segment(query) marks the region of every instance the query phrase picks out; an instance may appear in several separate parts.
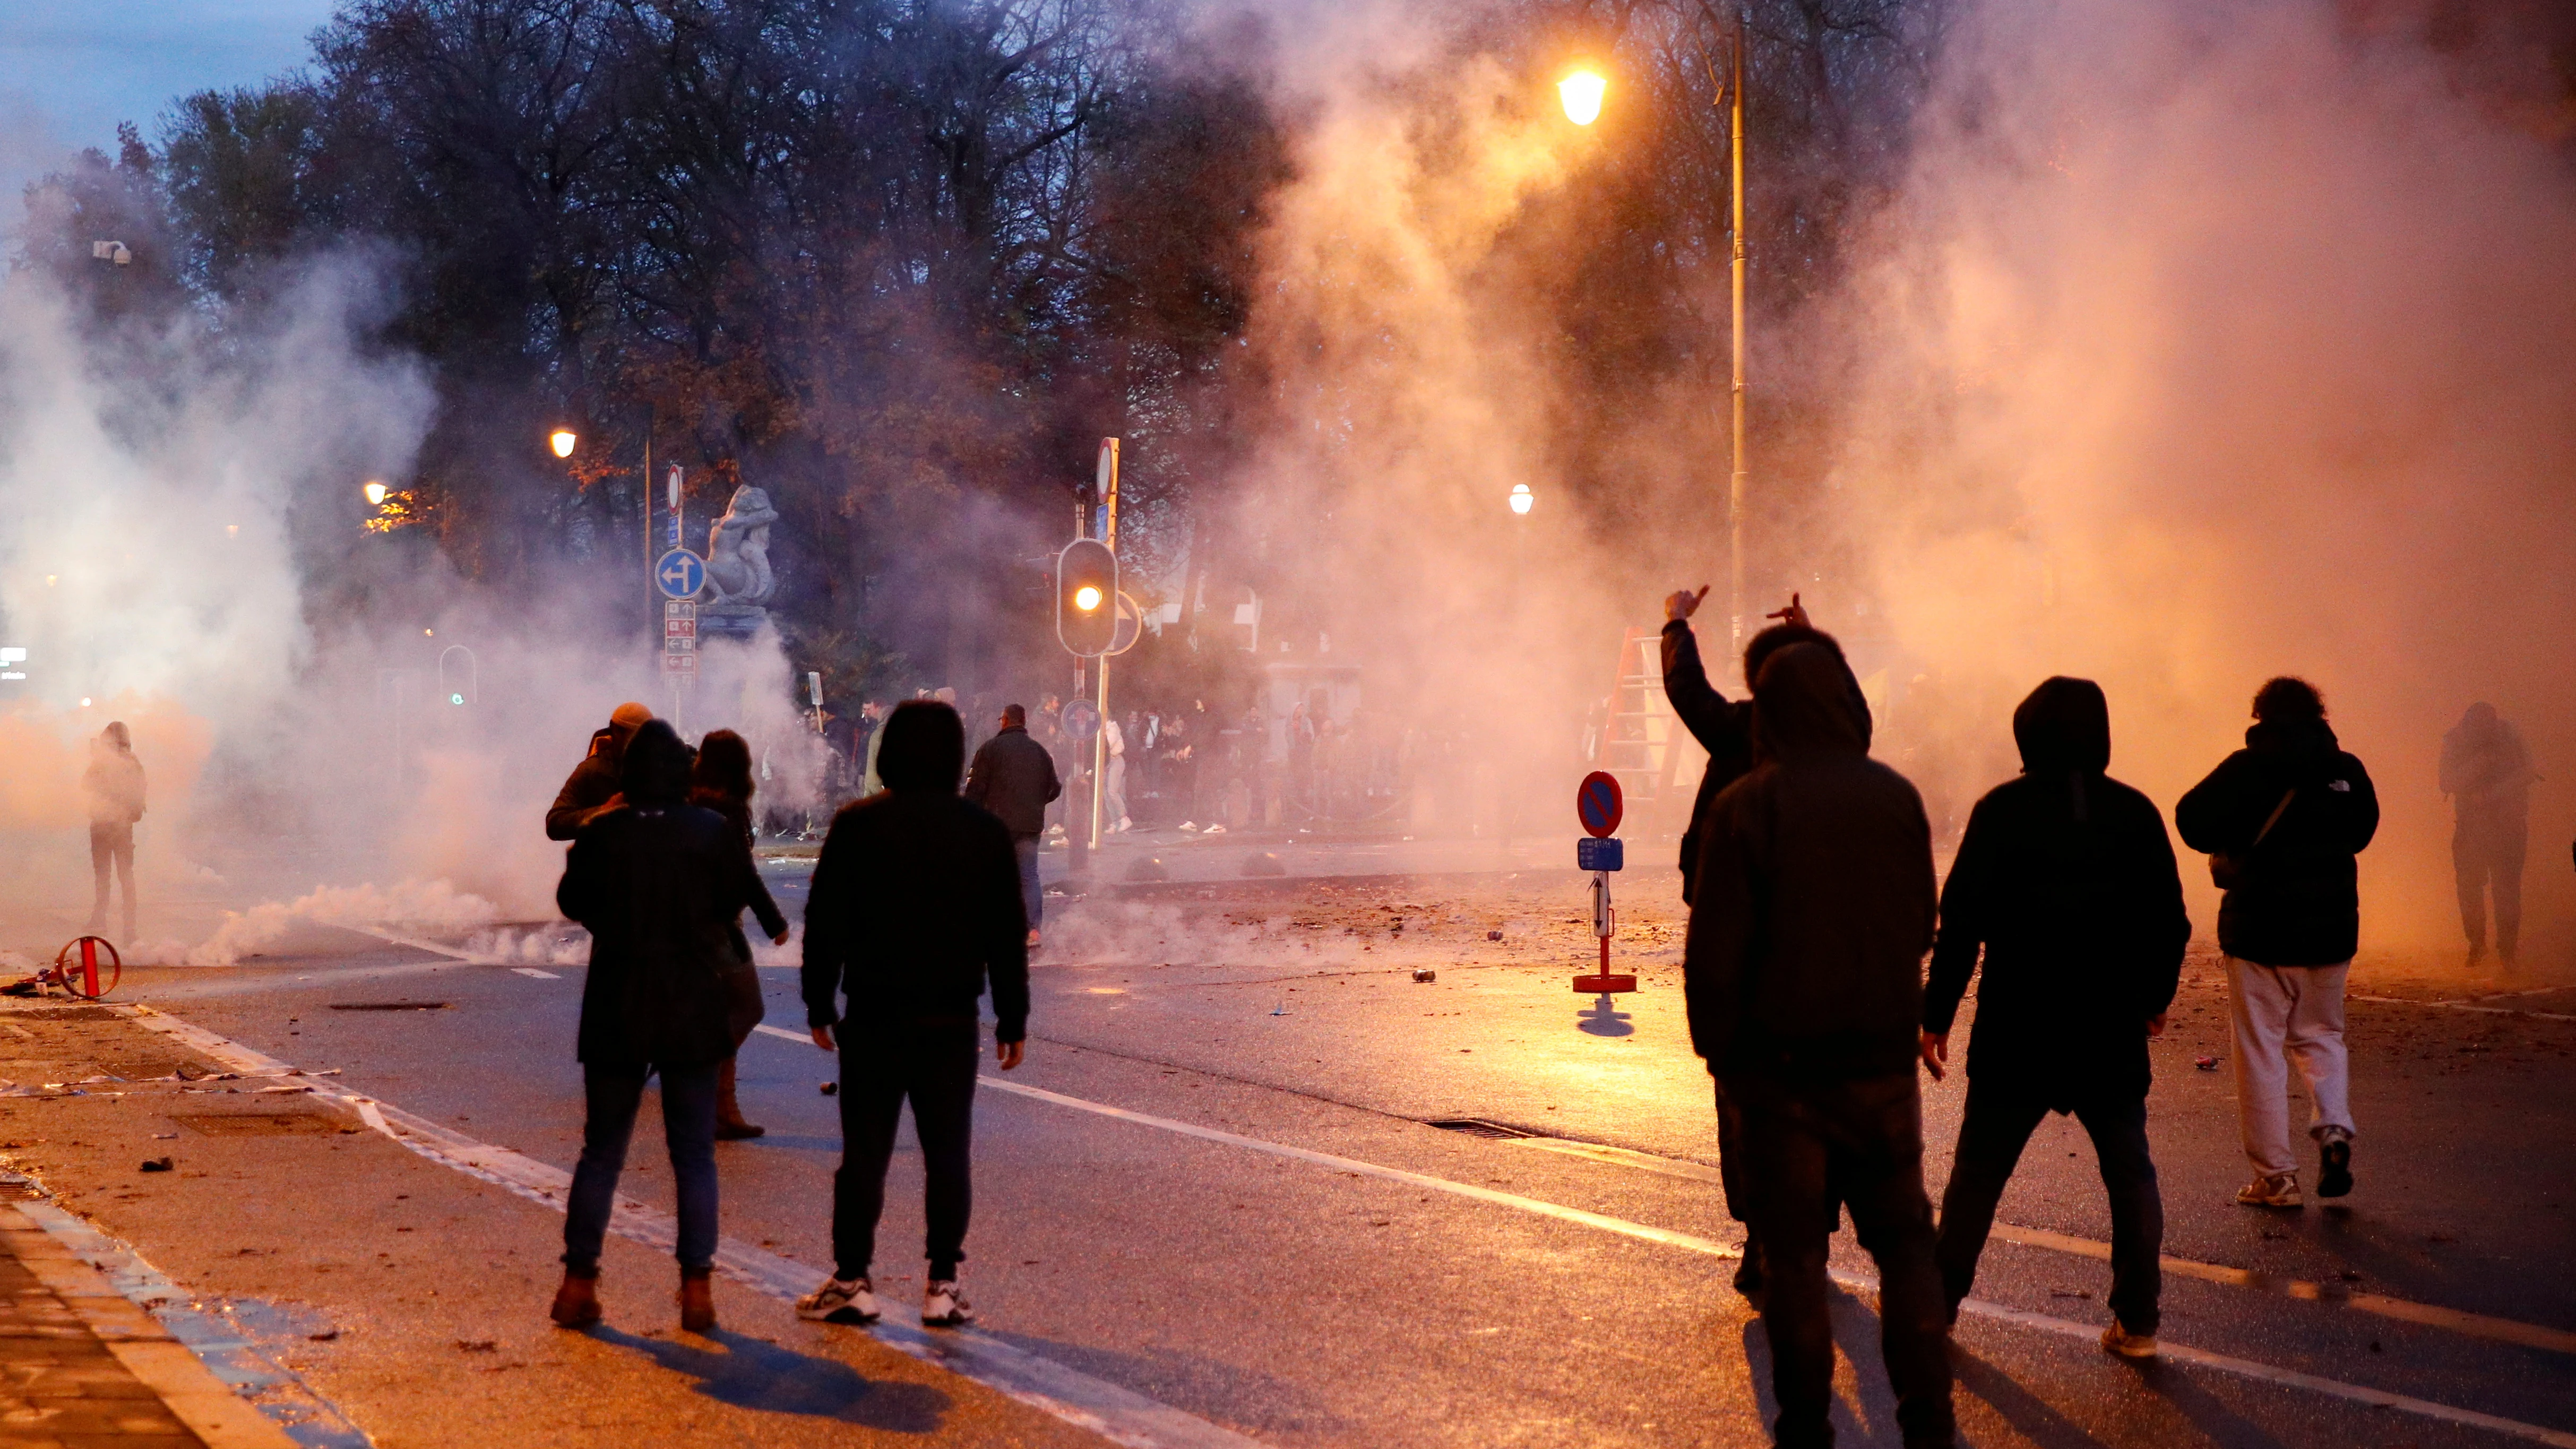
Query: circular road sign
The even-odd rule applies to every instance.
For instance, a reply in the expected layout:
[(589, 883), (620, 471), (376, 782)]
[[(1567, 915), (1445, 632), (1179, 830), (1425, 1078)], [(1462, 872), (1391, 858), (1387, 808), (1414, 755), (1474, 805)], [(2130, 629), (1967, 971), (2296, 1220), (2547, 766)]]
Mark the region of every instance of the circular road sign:
[(1088, 701), (1077, 699), (1063, 706), (1059, 714), (1059, 726), (1076, 742), (1087, 742), (1098, 732), (1100, 720), (1098, 709)]
[(1609, 772), (1595, 771), (1585, 777), (1578, 788), (1577, 801), (1578, 817), (1588, 834), (1596, 838), (1607, 838), (1617, 830), (1623, 815), (1623, 796), (1618, 780)]
[(655, 564), (654, 580), (665, 597), (676, 600), (692, 600), (705, 588), (706, 569), (704, 560), (690, 550), (682, 548), (669, 551)]

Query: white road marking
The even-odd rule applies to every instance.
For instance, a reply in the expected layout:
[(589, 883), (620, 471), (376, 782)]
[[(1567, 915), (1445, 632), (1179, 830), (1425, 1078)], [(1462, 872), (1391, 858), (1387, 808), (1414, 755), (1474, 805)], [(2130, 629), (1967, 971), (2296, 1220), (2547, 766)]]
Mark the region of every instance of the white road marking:
[(514, 973), (536, 979), (549, 980), (560, 979), (558, 973), (542, 970), (537, 968), (524, 966), (511, 968)]
[[(2264, 1272), (2164, 1255), (2161, 1260), (2164, 1270), (2172, 1274), (2308, 1302), (2318, 1302), (2482, 1338), (2576, 1356), (2576, 1332), (2437, 1306)], [(1723, 1185), (1720, 1171), (1702, 1164), (1619, 1148), (1540, 1136), (1497, 1139), (1502, 1145), (1540, 1150), (1700, 1182)], [(1997, 1222), (1990, 1235), (2001, 1241), (2108, 1262), (2112, 1251), (2108, 1243), (2067, 1234)]]
[[(1460, 1196), (1715, 1257), (1740, 1258), (1740, 1246), (1470, 1184), (1259, 1139), (1099, 1103), (988, 1075), (980, 1079), (981, 1086), (1192, 1138)], [(2575, 1434), (2198, 1349), (2160, 1339), (2162, 1358), (2440, 1421), (2477, 1428), (2563, 1449), (2576, 1449)], [(2099, 1339), (2100, 1328), (1972, 1298), (1961, 1303), (1961, 1311), (2091, 1343)], [(1875, 1291), (1873, 1275), (1836, 1271), (1830, 1276), (1848, 1290)]]
[[(979, 1383), (1131, 1449), (1259, 1449), (1257, 1441), (1125, 1389), (1036, 1356), (978, 1330), (929, 1330), (884, 1319), (862, 1330), (886, 1345)], [(316, 1094), (347, 1104), (365, 1125), (424, 1157), (561, 1212), (568, 1194), (571, 1174), (503, 1147), (480, 1143), (399, 1108), (332, 1085), (315, 1085)], [(147, 1006), (115, 1007), (141, 1025), (181, 1041), (246, 1077), (300, 1075), (291, 1065)], [(768, 1296), (791, 1302), (810, 1288), (821, 1270), (724, 1238), (714, 1260), (718, 1271)], [(609, 1225), (619, 1236), (667, 1252), (677, 1244), (677, 1219), (621, 1195)]]
[(2542, 1012), (2516, 1008), (2481, 1005), (2471, 1001), (2426, 1001), (2370, 995), (2349, 995), (2349, 1000), (2455, 1010), (2483, 1014), (2501, 1015), (2553, 1021), (2576, 1021), (2576, 1014)]
[(801, 1033), (761, 1023), (753, 1028), (757, 1032), (813, 1047), (810, 1033)]

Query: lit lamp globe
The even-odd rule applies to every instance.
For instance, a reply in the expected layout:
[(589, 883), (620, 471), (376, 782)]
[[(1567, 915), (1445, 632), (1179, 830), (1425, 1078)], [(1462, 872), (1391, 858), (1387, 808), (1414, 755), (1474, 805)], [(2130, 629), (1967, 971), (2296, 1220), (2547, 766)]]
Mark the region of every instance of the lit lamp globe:
[(550, 433), (549, 440), (553, 453), (559, 458), (568, 459), (577, 446), (578, 438), (572, 430), (559, 428)]
[(369, 506), (381, 507), (388, 495), (387, 485), (379, 481), (368, 481), (362, 491)]
[(1512, 512), (1517, 515), (1528, 515), (1534, 506), (1534, 495), (1526, 483), (1514, 484), (1508, 500)]
[(1579, 126), (1588, 126), (1599, 118), (1607, 83), (1601, 75), (1589, 69), (1578, 69), (1560, 81), (1558, 87), (1563, 108), (1568, 120)]

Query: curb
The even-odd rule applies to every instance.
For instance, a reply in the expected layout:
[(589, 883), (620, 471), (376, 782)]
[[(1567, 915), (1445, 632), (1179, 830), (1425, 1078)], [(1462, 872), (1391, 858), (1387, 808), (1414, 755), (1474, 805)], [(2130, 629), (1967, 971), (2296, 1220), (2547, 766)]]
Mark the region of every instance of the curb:
[(124, 1295), (103, 1272), (78, 1256), (50, 1230), (16, 1204), (0, 1203), (0, 1243), (75, 1315), (139, 1381), (211, 1449), (302, 1449), (284, 1430), (221, 1382), (190, 1348), (173, 1337), (156, 1318)]

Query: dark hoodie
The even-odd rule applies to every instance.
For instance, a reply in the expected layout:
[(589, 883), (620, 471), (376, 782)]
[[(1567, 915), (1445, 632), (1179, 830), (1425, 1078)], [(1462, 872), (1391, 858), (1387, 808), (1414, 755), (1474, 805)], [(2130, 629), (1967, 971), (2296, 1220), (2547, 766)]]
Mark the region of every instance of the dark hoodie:
[[(2380, 816), (2375, 790), (2360, 761), (2341, 750), (2332, 730), (2322, 719), (2256, 722), (2246, 733), (2247, 747), (2232, 754), (2176, 804), (2175, 826), (2189, 848), (2206, 853), (2231, 852), (2242, 864), (2242, 883), (2224, 894), (2218, 921), (2220, 945), (2228, 955), (2269, 966), (2331, 966), (2353, 958), (2358, 935), (2357, 854), (2371, 842)], [(2291, 801), (2261, 845), (2253, 844), (2265, 822), (2292, 790)]]
[[(1692, 902), (1701, 840), (1718, 794), (1753, 768), (1752, 701), (1729, 701), (1716, 691), (1709, 679), (1688, 620), (1675, 619), (1667, 623), (1661, 637), (1663, 682), (1668, 702), (1709, 756), (1679, 848), (1684, 903)], [(1784, 623), (1762, 630), (1745, 646), (1744, 663), (1748, 677), (1756, 676), (1771, 654), (1796, 642), (1817, 643), (1841, 658), (1840, 646), (1830, 635), (1806, 625)], [(1855, 682), (1853, 690), (1864, 750), (1868, 746), (1871, 723), (1869, 709)]]
[(2105, 774), (2111, 748), (2106, 701), (2094, 682), (2060, 677), (2043, 682), (2017, 709), (2012, 723), (2026, 773), (1986, 793), (1972, 813), (1944, 889), (1922, 1023), (1930, 1032), (1947, 1033), (1983, 950), (1983, 974), (1966, 1069), (1979, 1085), (2066, 1107), (2107, 1095), (2143, 1095), (2151, 1085), (2144, 1022), (2171, 1004), (2190, 931), (2175, 859), (2161, 814), (2151, 799)]
[(1900, 774), (1867, 758), (1865, 715), (1856, 683), (1837, 654), (1817, 644), (1796, 644), (1771, 656), (1755, 682), (1754, 769), (1719, 795), (1706, 824), (1685, 956), (1685, 981), (1694, 1047), (1718, 1075), (1766, 1074), (1810, 1085), (1911, 1072), (1922, 1006), (1921, 961), (1933, 935), (1935, 900), (1928, 827), (1918, 794)]
[(847, 993), (849, 1019), (884, 1029), (923, 1017), (975, 1017), (989, 970), (999, 1042), (1023, 1041), (1029, 1006), (1025, 916), (1011, 836), (999, 819), (957, 795), (963, 756), (963, 729), (954, 710), (942, 703), (914, 701), (898, 706), (884, 727), (877, 769), (887, 789), (841, 809), (833, 820), (811, 883), (803, 945), (802, 992), (812, 1027), (841, 1023), (841, 995)]

